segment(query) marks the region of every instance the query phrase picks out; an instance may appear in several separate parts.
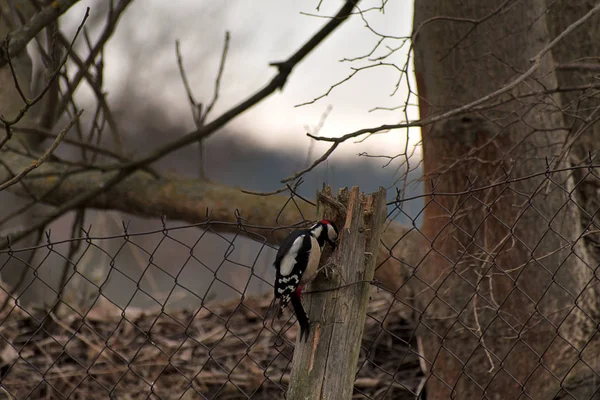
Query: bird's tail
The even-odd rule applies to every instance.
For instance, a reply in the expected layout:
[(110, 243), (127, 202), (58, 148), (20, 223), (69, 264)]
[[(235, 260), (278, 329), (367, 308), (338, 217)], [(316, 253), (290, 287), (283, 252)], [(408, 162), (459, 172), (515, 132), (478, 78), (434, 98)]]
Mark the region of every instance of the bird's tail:
[(275, 316), (277, 319), (281, 318), (281, 317), (283, 313), (284, 308), (285, 310), (286, 305), (282, 305), (281, 302), (280, 302), (275, 312)]
[(290, 295), (285, 295), (279, 299), (279, 303), (275, 312), (275, 316), (278, 320), (282, 315), (290, 300)]
[(310, 331), (309, 319), (303, 307), (300, 297), (294, 292), (291, 297), (291, 302), (299, 324), (300, 328), (300, 340), (301, 342), (304, 335), (304, 341), (306, 342), (308, 338)]

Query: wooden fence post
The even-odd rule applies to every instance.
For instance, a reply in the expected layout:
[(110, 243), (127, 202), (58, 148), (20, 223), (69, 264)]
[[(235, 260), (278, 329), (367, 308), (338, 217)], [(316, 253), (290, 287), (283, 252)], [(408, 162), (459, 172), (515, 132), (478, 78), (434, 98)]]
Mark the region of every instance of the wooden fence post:
[[(334, 220), (340, 231), (338, 247), (330, 262), (334, 266), (325, 268), (309, 286), (303, 300), (311, 321), (311, 333), (306, 343), (296, 343), (288, 392), (286, 398), (291, 400), (336, 399), (351, 400), (370, 292), (370, 282), (373, 277), (382, 229), (386, 216), (386, 191), (382, 188), (366, 197), (356, 186), (350, 189), (341, 189), (336, 199), (331, 198), (331, 188), (325, 188), (318, 196), (318, 216)], [(322, 256), (322, 266), (327, 263), (328, 253)]]

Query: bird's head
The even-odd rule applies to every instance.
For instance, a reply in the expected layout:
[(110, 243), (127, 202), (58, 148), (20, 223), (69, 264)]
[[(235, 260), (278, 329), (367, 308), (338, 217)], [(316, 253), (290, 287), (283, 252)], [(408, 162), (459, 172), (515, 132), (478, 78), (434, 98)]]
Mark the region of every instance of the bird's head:
[(316, 238), (322, 248), (325, 242), (327, 242), (335, 249), (338, 238), (338, 230), (336, 226), (331, 220), (324, 219), (314, 224), (310, 229), (311, 234)]

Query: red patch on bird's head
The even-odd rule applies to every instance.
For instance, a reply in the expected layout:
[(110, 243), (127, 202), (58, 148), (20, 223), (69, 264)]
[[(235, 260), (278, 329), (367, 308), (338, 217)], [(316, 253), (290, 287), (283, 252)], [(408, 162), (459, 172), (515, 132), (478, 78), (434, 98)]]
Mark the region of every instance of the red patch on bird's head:
[(329, 225), (331, 224), (331, 221), (327, 220), (328, 219), (324, 219), (320, 221), (322, 224)]

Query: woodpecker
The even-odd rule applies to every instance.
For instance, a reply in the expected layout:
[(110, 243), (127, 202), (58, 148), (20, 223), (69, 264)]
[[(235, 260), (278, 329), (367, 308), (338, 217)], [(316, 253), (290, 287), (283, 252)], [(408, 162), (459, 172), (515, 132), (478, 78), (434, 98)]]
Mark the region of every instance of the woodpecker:
[(274, 288), (275, 299), (280, 299), (280, 306), (277, 314), (279, 318), (290, 300), (300, 326), (300, 341), (304, 335), (306, 341), (310, 332), (309, 320), (303, 307), (301, 301), (302, 287), (316, 277), (322, 249), (327, 241), (334, 250), (338, 236), (338, 230), (334, 223), (325, 219), (318, 222), (308, 229), (302, 229), (291, 232), (281, 245), (277, 253), (274, 265), (276, 272), (276, 278)]

